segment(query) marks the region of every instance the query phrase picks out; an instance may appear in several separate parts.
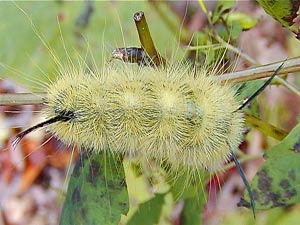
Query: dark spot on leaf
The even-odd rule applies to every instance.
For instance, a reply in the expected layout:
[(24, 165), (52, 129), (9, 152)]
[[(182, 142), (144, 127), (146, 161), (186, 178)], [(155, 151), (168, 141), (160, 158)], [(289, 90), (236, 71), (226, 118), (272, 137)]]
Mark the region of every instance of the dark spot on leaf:
[(238, 207), (243, 207), (250, 208), (251, 207), (250, 203), (243, 198), (241, 198), (239, 202), (237, 204)]
[(285, 190), (286, 189), (290, 188), (291, 186), (291, 185), (288, 179), (285, 179), (281, 180), (279, 184), (281, 188)]
[(76, 186), (72, 194), (72, 203), (74, 204), (80, 202), (80, 198), (81, 198), (80, 194), (80, 190), (79, 186)]
[(119, 207), (120, 207), (122, 212), (125, 213), (128, 211), (128, 206), (127, 202), (119, 202), (118, 205), (119, 203)]
[(284, 202), (280, 201), (281, 197), (280, 194), (271, 192), (267, 195), (267, 198), (265, 198), (269, 201), (267, 202), (271, 201), (273, 203), (271, 207), (277, 207), (284, 206), (285, 204)]
[(291, 180), (295, 181), (296, 178), (294, 169), (291, 169), (288, 174), (288, 176)]
[(297, 193), (295, 189), (294, 188), (290, 188), (292, 187), (289, 180), (288, 179), (284, 179), (280, 181), (279, 186), (283, 189), (285, 194), (284, 196), (289, 199), (290, 198), (296, 195)]
[(256, 202), (259, 198), (259, 193), (255, 188), (253, 191), (252, 189), (253, 195), (253, 197)]
[(285, 134), (285, 132), (277, 129), (273, 129), (272, 131), (278, 136), (284, 136)]
[(294, 144), (293, 149), (295, 153), (299, 153), (300, 149), (300, 137), (299, 140)]
[(285, 196), (288, 200), (289, 199), (295, 196), (297, 193), (296, 189), (292, 188), (293, 189), (286, 190), (285, 192)]
[[(280, 193), (272, 192), (272, 186), (273, 178), (269, 175), (268, 170), (265, 168), (260, 171), (257, 174), (259, 178), (258, 179), (258, 190), (254, 190), (254, 199), (259, 201), (263, 205), (267, 205), (271, 204), (270, 208), (271, 207), (275, 207), (284, 206), (285, 204), (284, 198), (282, 197)], [(285, 192), (291, 185), (288, 179), (283, 179), (285, 180), (281, 180), (280, 185)]]
[(257, 175), (259, 177), (258, 180), (258, 187), (262, 192), (266, 192), (271, 189), (270, 188), (272, 183), (272, 179), (269, 175), (267, 170), (264, 167), (264, 169), (258, 172)]
[(75, 168), (74, 168), (72, 176), (79, 177), (81, 175), (81, 171), (80, 171), (84, 166), (84, 156), (82, 155), (81, 154), (75, 165)]
[(297, 13), (299, 9), (300, 1), (298, 0), (290, 0), (291, 6), (289, 15), (282, 18), (285, 21), (289, 23), (289, 27), (290, 26), (294, 24), (293, 20), (299, 15)]
[(101, 170), (99, 162), (96, 160), (92, 160), (90, 165), (89, 168), (89, 176), (87, 177), (87, 181), (93, 185), (94, 186), (98, 185), (97, 184), (97, 181), (100, 175)]

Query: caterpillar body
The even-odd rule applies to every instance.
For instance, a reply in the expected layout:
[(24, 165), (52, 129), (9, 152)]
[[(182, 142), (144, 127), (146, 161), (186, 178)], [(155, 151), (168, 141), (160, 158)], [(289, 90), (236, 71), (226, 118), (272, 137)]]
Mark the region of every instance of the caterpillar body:
[[(142, 159), (155, 160), (160, 166), (170, 165), (174, 171), (191, 170), (199, 171), (204, 170), (214, 171), (232, 156), (232, 150), (237, 149), (243, 138), (244, 124), (243, 113), (239, 110), (243, 107), (236, 98), (237, 92), (230, 84), (222, 84), (216, 79), (214, 71), (210, 71), (205, 68), (197, 69), (187, 64), (171, 63), (164, 67), (136, 67), (125, 63), (121, 65), (109, 64), (87, 72), (86, 66), (63, 66), (58, 62), (60, 69), (57, 80), (50, 84), (46, 90), (47, 94), (43, 111), (47, 118), (45, 122), (22, 132), (15, 140), (17, 144), (22, 136), (35, 128), (46, 125), (49, 131), (68, 145), (77, 145), (81, 152), (88, 151), (94, 153), (105, 151), (131, 156), (138, 156)], [(255, 216), (253, 198), (248, 183), (241, 174), (248, 191), (254, 216)]]
[(137, 68), (126, 65), (119, 67), (109, 65), (87, 75), (83, 68), (76, 69), (71, 67), (66, 67), (60, 71), (60, 78), (49, 86), (45, 109), (45, 114), (50, 120), (48, 128), (53, 134), (61, 139), (67, 144), (71, 145), (75, 144), (81, 149), (87, 149), (91, 151), (101, 151), (106, 149), (131, 156), (137, 155), (145, 159), (153, 159), (160, 164), (166, 163), (177, 169), (189, 168), (198, 170), (203, 169), (211, 170), (221, 165), (230, 155), (230, 148), (237, 148), (242, 138), (243, 126), (243, 117), (241, 112), (237, 111), (238, 103), (235, 98), (236, 92), (231, 86), (218, 83), (213, 75), (204, 69), (197, 71), (193, 69), (187, 69), (187, 65), (174, 65), (165, 68), (149, 67)]

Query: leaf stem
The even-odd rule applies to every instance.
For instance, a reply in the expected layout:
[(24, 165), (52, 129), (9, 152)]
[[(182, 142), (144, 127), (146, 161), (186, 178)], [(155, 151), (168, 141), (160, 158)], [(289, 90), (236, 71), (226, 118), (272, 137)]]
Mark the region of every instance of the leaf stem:
[(139, 37), (141, 44), (142, 47), (149, 56), (156, 66), (165, 65), (165, 59), (160, 56), (155, 47), (150, 33), (146, 19), (144, 14), (142, 11), (138, 11), (140, 12), (135, 13), (133, 18), (135, 22)]

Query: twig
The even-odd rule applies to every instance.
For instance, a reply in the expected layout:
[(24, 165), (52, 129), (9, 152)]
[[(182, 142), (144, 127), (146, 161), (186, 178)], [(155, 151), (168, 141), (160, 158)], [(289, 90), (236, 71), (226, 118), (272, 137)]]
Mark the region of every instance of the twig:
[(249, 62), (254, 65), (258, 65), (258, 63), (253, 59), (251, 57), (244, 53), (239, 49), (233, 46), (227, 42), (222, 39), (219, 35), (215, 33), (214, 35), (217, 41), (227, 49), (235, 53), (239, 56), (245, 59)]
[(149, 56), (156, 66), (165, 65), (165, 59), (160, 56), (157, 51), (155, 47), (149, 30), (146, 19), (143, 12), (141, 11), (136, 13), (135, 12), (134, 17), (133, 16), (136, 25), (139, 37), (142, 47), (146, 52)]
[(276, 81), (288, 88), (289, 90), (300, 97), (300, 91), (293, 85), (288, 82), (284, 79), (280, 77), (276, 76), (278, 77), (275, 77)]
[[(233, 84), (262, 78), (271, 77), (274, 72), (280, 65), (283, 62), (277, 62), (270, 64), (261, 66), (240, 71), (237, 72), (227, 73), (220, 76), (219, 75), (217, 79), (223, 83), (228, 83)], [(285, 61), (284, 65), (278, 73), (278, 75), (283, 75), (288, 73), (299, 72), (300, 72), (300, 57), (295, 57), (297, 58), (292, 58)]]
[[(217, 79), (223, 83), (230, 83), (232, 84), (252, 80), (257, 80), (255, 79), (270, 77), (282, 62), (279, 62), (266, 65), (248, 69), (241, 71), (229, 73), (224, 74), (217, 77)], [(38, 104), (42, 103), (47, 94), (45, 93), (20, 93), (18, 94), (0, 94), (0, 105), (15, 105), (34, 104)], [(300, 72), (300, 57), (296, 57), (298, 58), (294, 58), (286, 60), (282, 68), (278, 74), (281, 75), (292, 72)]]
[(39, 104), (43, 103), (47, 95), (47, 93), (16, 93), (14, 94), (0, 94), (0, 106), (5, 105), (7, 106), (12, 105), (30, 105)]
[[(235, 53), (239, 56), (243, 58), (252, 64), (256, 66), (257, 66), (260, 64), (251, 57), (244, 53), (239, 49), (231, 45), (223, 40), (219, 35), (215, 34), (216, 39), (226, 48), (231, 51)], [(291, 84), (282, 78), (278, 76), (277, 75), (274, 79), (278, 82), (283, 85), (292, 92), (297, 95), (300, 96), (300, 91), (295, 87)]]

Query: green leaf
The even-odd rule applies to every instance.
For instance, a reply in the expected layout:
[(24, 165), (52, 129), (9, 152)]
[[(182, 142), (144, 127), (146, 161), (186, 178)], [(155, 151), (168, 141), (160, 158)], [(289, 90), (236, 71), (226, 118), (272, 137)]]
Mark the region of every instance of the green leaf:
[[(277, 145), (266, 151), (265, 157), (266, 161), (259, 169), (251, 183), (251, 187), (253, 191), (257, 209), (267, 209), (282, 206), (288, 206), (292, 204), (300, 202), (299, 196), (300, 194), (300, 154), (299, 150), (300, 142), (300, 123), (290, 133), (290, 134)], [(248, 194), (245, 199), (249, 199)]]
[(227, 14), (226, 19), (226, 24), (229, 26), (233, 26), (233, 23), (236, 22), (245, 30), (245, 29), (249, 29), (255, 26), (257, 22), (257, 20), (253, 18), (249, 15), (241, 12), (235, 11), (236, 12), (231, 12)]
[(169, 182), (171, 186), (170, 190), (175, 200), (176, 199), (184, 199), (184, 205), (183, 210), (181, 216), (181, 225), (198, 225), (202, 224), (201, 216), (207, 199), (206, 196), (205, 185), (210, 174), (206, 171), (199, 172), (199, 171), (192, 174), (192, 170), (178, 175), (177, 173), (176, 177), (171, 178), (172, 182)]
[(82, 224), (95, 225), (103, 224), (108, 225), (116, 225), (120, 222), (121, 214), (126, 214), (128, 211), (128, 197), (127, 190), (122, 162), (113, 157), (108, 151), (107, 153), (92, 154), (88, 157), (82, 157), (76, 164), (70, 180), (66, 198), (61, 216), (60, 225), (69, 225), (71, 224), (78, 225)]
[(165, 194), (156, 194), (153, 198), (149, 200), (144, 203), (140, 204), (138, 209), (137, 210), (130, 219), (127, 224), (128, 225), (152, 225), (157, 224), (161, 215), (162, 210), (164, 203)]
[(232, 21), (230, 25), (231, 26), (230, 31), (230, 35), (232, 39), (233, 37), (233, 40), (237, 39), (239, 37), (243, 30), (243, 28), (239, 21)]
[(228, 10), (232, 8), (235, 4), (235, 0), (219, 0), (216, 5), (215, 8), (214, 12), (213, 13), (212, 18), (211, 20), (213, 24), (218, 21), (223, 14)]
[(206, 203), (205, 198), (202, 197), (201, 199), (194, 197), (192, 198), (188, 198), (184, 200), (184, 205), (180, 220), (182, 225), (198, 225), (202, 224), (202, 217), (201, 217), (205, 204)]
[(266, 12), (267, 13), (275, 19), (282, 25), (286, 27), (290, 27), (294, 24), (293, 20), (297, 17), (297, 13), (299, 9), (300, 3), (300, 1), (296, 0), (257, 0), (258, 3), (263, 7)]
[[(265, 82), (264, 80), (255, 80), (253, 81), (249, 81), (237, 86), (239, 86), (238, 89), (238, 94), (237, 98), (241, 103), (246, 99), (249, 97), (259, 89)], [(246, 112), (250, 113), (252, 115), (259, 117), (259, 106), (256, 98), (250, 102), (243, 110)]]
[(182, 171), (182, 172), (178, 174), (173, 174), (171, 172), (168, 176), (168, 182), (170, 185), (170, 191), (175, 199), (185, 199), (197, 196), (198, 198), (199, 196), (199, 192), (202, 197), (203, 198), (207, 197), (205, 195), (204, 186), (207, 182), (207, 180), (209, 177), (209, 172), (207, 171), (193, 171), (189, 170), (191, 171)]

